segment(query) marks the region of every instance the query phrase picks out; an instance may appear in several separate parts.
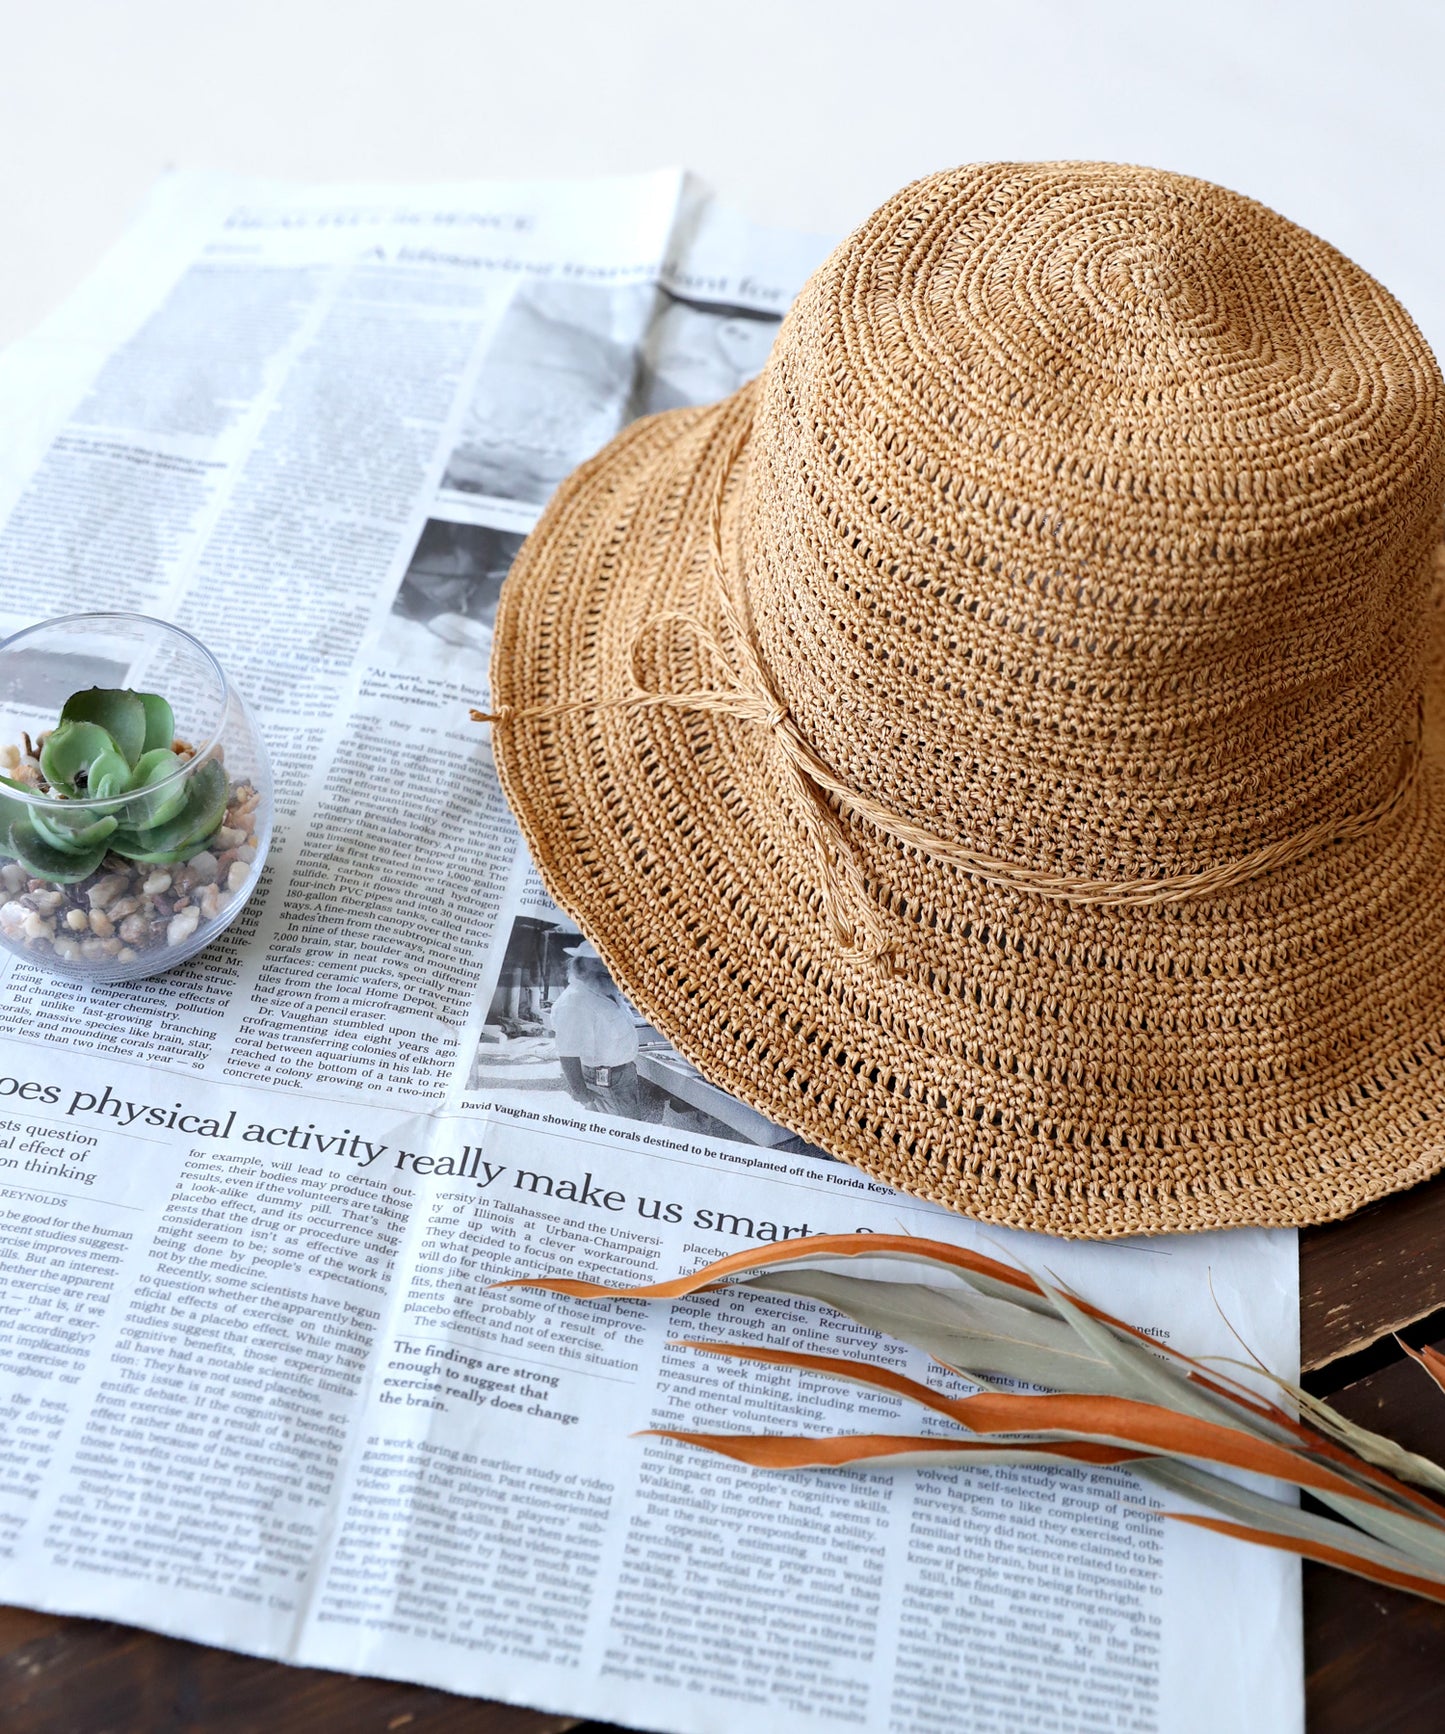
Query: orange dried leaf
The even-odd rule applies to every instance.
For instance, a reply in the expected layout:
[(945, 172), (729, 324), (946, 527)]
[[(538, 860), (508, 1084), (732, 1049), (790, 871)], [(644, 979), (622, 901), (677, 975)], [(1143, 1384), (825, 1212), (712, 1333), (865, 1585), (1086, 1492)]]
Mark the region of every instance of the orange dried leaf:
[(1406, 1591), (1445, 1604), (1445, 1580), (1419, 1576), (1380, 1565), (1348, 1550), (1284, 1535), (1227, 1520), (1167, 1511), (1166, 1518), (1242, 1540), (1288, 1552), (1338, 1568), (1378, 1583)]
[(1228, 1426), (1191, 1417), (1138, 1399), (1058, 1393), (1040, 1394), (984, 1393), (952, 1400), (890, 1370), (847, 1359), (751, 1346), (698, 1343), (687, 1345), (725, 1357), (799, 1369), (861, 1382), (916, 1400), (978, 1434), (1048, 1433), (1080, 1436), (1149, 1453), (1191, 1458), (1277, 1478), (1306, 1488), (1339, 1494), (1383, 1507), (1388, 1503), (1345, 1477), (1297, 1452)]
[(532, 1287), (580, 1298), (682, 1298), (725, 1278), (782, 1264), (792, 1264), (816, 1258), (846, 1258), (893, 1254), (911, 1257), (986, 1276), (1020, 1290), (1042, 1296), (1039, 1286), (1021, 1271), (986, 1256), (940, 1242), (899, 1235), (869, 1234), (815, 1235), (731, 1254), (687, 1276), (660, 1283), (631, 1287), (600, 1284), (569, 1278), (519, 1278), (493, 1285), (499, 1287)]
[[(1283, 1380), (1274, 1380), (1310, 1417), (1302, 1420), (1226, 1373), (1158, 1342), (1125, 1321), (997, 1260), (946, 1244), (900, 1235), (818, 1235), (740, 1252), (679, 1279), (632, 1288), (563, 1278), (523, 1278), (495, 1286), (535, 1288), (579, 1298), (679, 1299), (742, 1278), (745, 1285), (800, 1293), (868, 1322), (876, 1312), (881, 1330), (934, 1354), (956, 1346), (960, 1365), (987, 1374), (990, 1342), (1011, 1348), (1016, 1375), (1037, 1386), (1063, 1383), (1055, 1375), (1028, 1380), (1028, 1350), (1053, 1375), (1072, 1372), (1067, 1350), (1036, 1321), (1049, 1317), (1070, 1327), (1085, 1349), (1090, 1375), (1086, 1392), (1021, 1393), (992, 1389), (956, 1399), (890, 1369), (846, 1358), (708, 1342), (685, 1344), (703, 1352), (842, 1378), (913, 1401), (969, 1430), (971, 1437), (875, 1435), (816, 1438), (655, 1430), (655, 1434), (768, 1469), (831, 1468), (873, 1462), (890, 1466), (1026, 1463), (1129, 1465), (1140, 1476), (1222, 1510), (1222, 1518), (1169, 1513), (1179, 1521), (1318, 1560), (1445, 1603), (1445, 1509), (1395, 1477), (1394, 1470), (1433, 1486), (1445, 1473), (1349, 1423)], [(758, 1274), (835, 1260), (880, 1257), (952, 1271), (961, 1279), (932, 1310), (878, 1307), (832, 1293), (881, 1286), (866, 1278), (792, 1279)], [(1302, 1517), (1295, 1507), (1222, 1477), (1204, 1464), (1276, 1478), (1316, 1492), (1350, 1521)], [(1408, 1351), (1445, 1390), (1445, 1354)]]
[(1139, 1454), (1122, 1447), (1070, 1441), (992, 1443), (980, 1440), (900, 1435), (849, 1435), (816, 1438), (761, 1435), (696, 1433), (670, 1429), (649, 1429), (641, 1436), (667, 1438), (719, 1454), (750, 1466), (778, 1470), (840, 1467), (884, 1459), (905, 1467), (903, 1460), (969, 1459), (980, 1462), (1014, 1461), (1022, 1457), (1041, 1461), (1058, 1460), (1108, 1466), (1134, 1461)]
[(1423, 1367), (1427, 1374), (1440, 1389), (1445, 1393), (1445, 1356), (1427, 1344), (1417, 1351), (1397, 1336), (1396, 1340), (1409, 1356)]
[[(772, 1268), (826, 1260), (885, 1256), (902, 1257), (985, 1277), (1041, 1299), (1047, 1298), (1042, 1286), (1025, 1273), (999, 1260), (942, 1242), (912, 1236), (856, 1233), (813, 1236), (746, 1250), (710, 1263), (689, 1275), (659, 1283), (636, 1286), (607, 1285), (573, 1278), (537, 1277), (510, 1279), (491, 1286), (533, 1288), (581, 1299), (629, 1298), (644, 1299), (679, 1299), (739, 1276)], [(1075, 1305), (1091, 1318), (1120, 1331), (1187, 1369), (1190, 1376), (1214, 1392), (1240, 1402), (1262, 1417), (1284, 1421), (1285, 1412), (1229, 1380), (1227, 1390), (1214, 1372), (1123, 1320), (1081, 1299), (1071, 1297)]]
[(954, 1412), (959, 1400), (951, 1398), (908, 1376), (867, 1362), (757, 1346), (680, 1339), (674, 1346), (768, 1365), (789, 1367), (847, 1380), (909, 1399), (939, 1413), (955, 1418)]

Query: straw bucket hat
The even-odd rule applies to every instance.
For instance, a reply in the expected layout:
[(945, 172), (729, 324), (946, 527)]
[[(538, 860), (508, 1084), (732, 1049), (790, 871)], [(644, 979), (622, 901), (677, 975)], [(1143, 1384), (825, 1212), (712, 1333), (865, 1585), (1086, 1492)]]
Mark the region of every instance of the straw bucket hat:
[(711, 408), (674, 410), (633, 425), (562, 485), (504, 585), (491, 670), (498, 771), (548, 889), (584, 930), (631, 1001), (714, 1082), (826, 1150), (894, 1186), (996, 1223), (1085, 1237), (1334, 1219), (1445, 1165), (1445, 803), (1438, 724), (1442, 686), (1433, 568), (1445, 499), (1445, 393), (1434, 357), (1399, 303), (1338, 251), (1247, 198), (1174, 174), (1094, 163), (965, 167), (906, 187), (846, 241), (802, 290), (759, 381)]

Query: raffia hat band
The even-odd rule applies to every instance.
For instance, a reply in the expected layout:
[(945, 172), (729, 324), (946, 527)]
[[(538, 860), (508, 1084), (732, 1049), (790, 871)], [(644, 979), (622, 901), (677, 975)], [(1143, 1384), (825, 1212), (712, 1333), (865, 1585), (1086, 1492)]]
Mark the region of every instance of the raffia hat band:
[[(470, 711), (473, 720), (503, 726), (577, 712), (668, 707), (687, 711), (724, 713), (766, 729), (776, 742), (817, 866), (817, 888), (835, 937), (846, 955), (886, 968), (891, 962), (882, 916), (830, 798), (898, 843), (983, 882), (1075, 905), (1140, 907), (1188, 902), (1215, 896), (1310, 855), (1319, 848), (1358, 839), (1376, 828), (1408, 798), (1416, 783), (1422, 760), (1423, 694), (1417, 701), (1416, 728), (1402, 744), (1399, 770), (1387, 793), (1370, 807), (1312, 825), (1251, 852), (1197, 871), (1142, 879), (1107, 881), (1054, 874), (983, 853), (933, 833), (844, 783), (805, 737), (781, 697), (760, 651), (745, 588), (732, 585), (722, 544), (722, 518), (728, 483), (752, 432), (751, 416), (742, 416), (724, 454), (709, 507), (708, 542), (719, 611), (731, 642), (731, 652), (701, 619), (677, 609), (649, 616), (632, 642), (631, 692), (611, 698), (597, 696), (538, 705)], [(719, 685), (669, 692), (646, 689), (637, 671), (638, 653), (654, 632), (674, 623), (691, 632), (718, 669)]]

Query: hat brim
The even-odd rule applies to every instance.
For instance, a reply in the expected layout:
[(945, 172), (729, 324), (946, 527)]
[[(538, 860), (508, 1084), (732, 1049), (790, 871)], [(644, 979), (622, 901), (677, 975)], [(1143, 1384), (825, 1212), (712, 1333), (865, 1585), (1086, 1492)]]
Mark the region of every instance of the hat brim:
[[(843, 821), (882, 908), (907, 939), (905, 969), (891, 977), (842, 953), (802, 861), (800, 819), (785, 796), (768, 729), (714, 710), (602, 706), (512, 720), (494, 731), (499, 775), (548, 892), (579, 924), (628, 998), (707, 1078), (770, 1118), (886, 1184), (990, 1222), (1077, 1238), (1326, 1221), (1429, 1177), (1445, 1165), (1445, 781), (1440, 764), (1441, 659), (1434, 660), (1427, 702), (1427, 761), (1408, 798), (1365, 838), (1332, 846), (1215, 899), (1148, 908), (1082, 907), (987, 885), (913, 854), (857, 819)], [(647, 684), (680, 694), (717, 681), (696, 636), (680, 629), (637, 635), (647, 620), (667, 610), (716, 624), (708, 516), (730, 442), (749, 408), (748, 389), (719, 405), (668, 412), (633, 425), (565, 482), (524, 546), (502, 591), (491, 668), (493, 705), (520, 708), (624, 696), (635, 647)], [(734, 536), (747, 449), (728, 480), (723, 541)]]

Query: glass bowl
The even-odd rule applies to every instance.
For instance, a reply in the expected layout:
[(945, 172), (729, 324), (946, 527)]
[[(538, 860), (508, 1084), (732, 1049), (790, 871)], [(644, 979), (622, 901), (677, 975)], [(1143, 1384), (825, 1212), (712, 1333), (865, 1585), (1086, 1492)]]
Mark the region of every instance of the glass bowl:
[[(272, 786), (266, 749), (249, 709), (206, 646), (177, 626), (134, 613), (91, 613), (58, 618), (27, 628), (0, 644), (0, 944), (32, 964), (72, 979), (112, 983), (157, 974), (196, 955), (232, 922), (256, 888), (271, 838)], [(70, 728), (59, 734), (63, 706)]]

